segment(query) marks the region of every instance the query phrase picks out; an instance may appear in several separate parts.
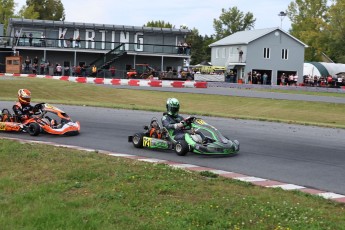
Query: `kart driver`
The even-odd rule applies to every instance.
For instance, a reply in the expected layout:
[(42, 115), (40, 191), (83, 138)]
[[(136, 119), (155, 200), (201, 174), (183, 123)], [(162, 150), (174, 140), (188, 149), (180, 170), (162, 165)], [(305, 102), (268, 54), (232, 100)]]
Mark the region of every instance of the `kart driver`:
[(19, 89), (18, 92), (18, 102), (13, 106), (13, 110), (15, 114), (20, 120), (22, 122), (26, 121), (32, 114), (33, 116), (33, 106), (30, 104), (31, 100), (31, 93), (29, 90), (25, 89)]
[(184, 139), (185, 131), (183, 130), (184, 126), (185, 125), (181, 122), (185, 119), (183, 117), (179, 115), (179, 112), (180, 104), (177, 98), (168, 98), (166, 104), (166, 106), (167, 112), (163, 114), (162, 120), (162, 124), (169, 132), (174, 129), (173, 135), (175, 136), (174, 138), (175, 140), (179, 140)]

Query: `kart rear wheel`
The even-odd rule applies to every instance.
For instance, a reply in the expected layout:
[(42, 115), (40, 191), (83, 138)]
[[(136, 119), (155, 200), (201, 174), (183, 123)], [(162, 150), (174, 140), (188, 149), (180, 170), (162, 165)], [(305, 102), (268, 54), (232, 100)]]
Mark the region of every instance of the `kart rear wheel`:
[(137, 133), (135, 134), (134, 135), (132, 141), (134, 146), (137, 148), (143, 148), (143, 136), (145, 136), (141, 133)]
[(186, 141), (182, 140), (180, 141), (178, 141), (175, 146), (175, 151), (177, 155), (181, 156), (185, 156), (189, 151), (189, 146)]
[(27, 129), (27, 132), (32, 136), (38, 136), (40, 134), (41, 130), (40, 126), (36, 123), (30, 123)]

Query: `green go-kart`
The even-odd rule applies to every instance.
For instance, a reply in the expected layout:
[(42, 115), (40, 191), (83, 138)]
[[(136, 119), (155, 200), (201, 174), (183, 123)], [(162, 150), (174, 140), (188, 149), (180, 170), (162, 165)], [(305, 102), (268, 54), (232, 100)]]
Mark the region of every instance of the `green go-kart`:
[(174, 140), (173, 130), (169, 131), (164, 127), (161, 126), (156, 118), (152, 118), (149, 125), (144, 126), (144, 131), (140, 132), (128, 137), (128, 141), (133, 143), (136, 148), (144, 148), (157, 149), (174, 150), (178, 156), (184, 156), (189, 152), (193, 152), (197, 154), (208, 155), (234, 155), (238, 153), (240, 148), (240, 143), (236, 140), (231, 140), (221, 134), (221, 132), (213, 126), (205, 122), (203, 119), (194, 117), (188, 117), (183, 121), (186, 134), (184, 136), (184, 140)]

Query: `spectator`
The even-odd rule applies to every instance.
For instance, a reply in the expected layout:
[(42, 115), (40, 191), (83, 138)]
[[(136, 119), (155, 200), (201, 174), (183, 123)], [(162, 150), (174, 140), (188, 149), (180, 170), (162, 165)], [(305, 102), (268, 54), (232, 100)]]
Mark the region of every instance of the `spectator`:
[(239, 52), (239, 62), (242, 62), (243, 52), (241, 49), (237, 48)]
[(28, 55), (25, 61), (25, 71), (29, 71), (31, 62), (31, 59), (29, 57)]
[(186, 55), (188, 54), (186, 53), (190, 51), (186, 49), (188, 49), (188, 45), (187, 42), (184, 42), (183, 45), (183, 54), (187, 54)]
[(38, 57), (36, 55), (34, 59), (33, 58), (33, 63), (37, 65), (38, 65)]
[(67, 64), (65, 67), (64, 65), (64, 76), (70, 76), (70, 68)]
[(73, 37), (70, 37), (69, 40), (69, 44), (70, 42), (69, 47), (73, 48), (73, 41), (74, 41)]
[(56, 74), (57, 76), (61, 76), (62, 74), (62, 67), (59, 63), (57, 64), (56, 65)]
[(65, 35), (61, 34), (59, 39), (59, 43), (61, 44), (59, 44), (61, 48), (64, 48), (64, 36)]
[(267, 81), (268, 77), (267, 73), (265, 72), (262, 77), (263, 77), (263, 84), (266, 85), (267, 85)]
[(45, 66), (44, 62), (41, 62), (40, 67), (40, 74), (43, 75), (45, 71), (44, 72)]
[(16, 30), (14, 44), (16, 47), (18, 45), (18, 41), (19, 41), (20, 34), (19, 30)]
[(25, 46), (26, 39), (27, 37), (25, 32), (24, 32), (22, 37), (23, 39), (23, 46)]
[(94, 65), (93, 64), (91, 72), (93, 77), (96, 77), (97, 75), (97, 67)]
[(42, 33), (40, 41), (41, 41), (41, 46), (45, 47), (46, 45), (46, 40), (45, 42), (46, 38), (44, 34), (45, 33)]
[(29, 38), (29, 45), (32, 46), (33, 36), (33, 35), (30, 31)]
[(177, 49), (178, 47), (178, 54), (183, 54), (183, 45), (181, 41), (178, 43)]
[(76, 39), (76, 47), (81, 48), (80, 40), (81, 42), (80, 38), (80, 35), (78, 35), (78, 37)]

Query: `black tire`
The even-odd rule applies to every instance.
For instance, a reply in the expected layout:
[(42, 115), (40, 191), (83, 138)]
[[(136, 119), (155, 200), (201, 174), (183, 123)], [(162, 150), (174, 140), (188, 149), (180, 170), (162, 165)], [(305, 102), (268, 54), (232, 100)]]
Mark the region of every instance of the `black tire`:
[(41, 127), (36, 123), (30, 123), (27, 129), (27, 132), (32, 136), (37, 136), (39, 135), (41, 131)]
[(180, 141), (178, 141), (175, 146), (175, 151), (177, 155), (181, 156), (185, 156), (189, 151), (189, 146), (186, 141), (182, 140)]
[(134, 146), (137, 148), (143, 148), (143, 140), (144, 134), (140, 133), (135, 133), (137, 134), (134, 134), (132, 141)]

